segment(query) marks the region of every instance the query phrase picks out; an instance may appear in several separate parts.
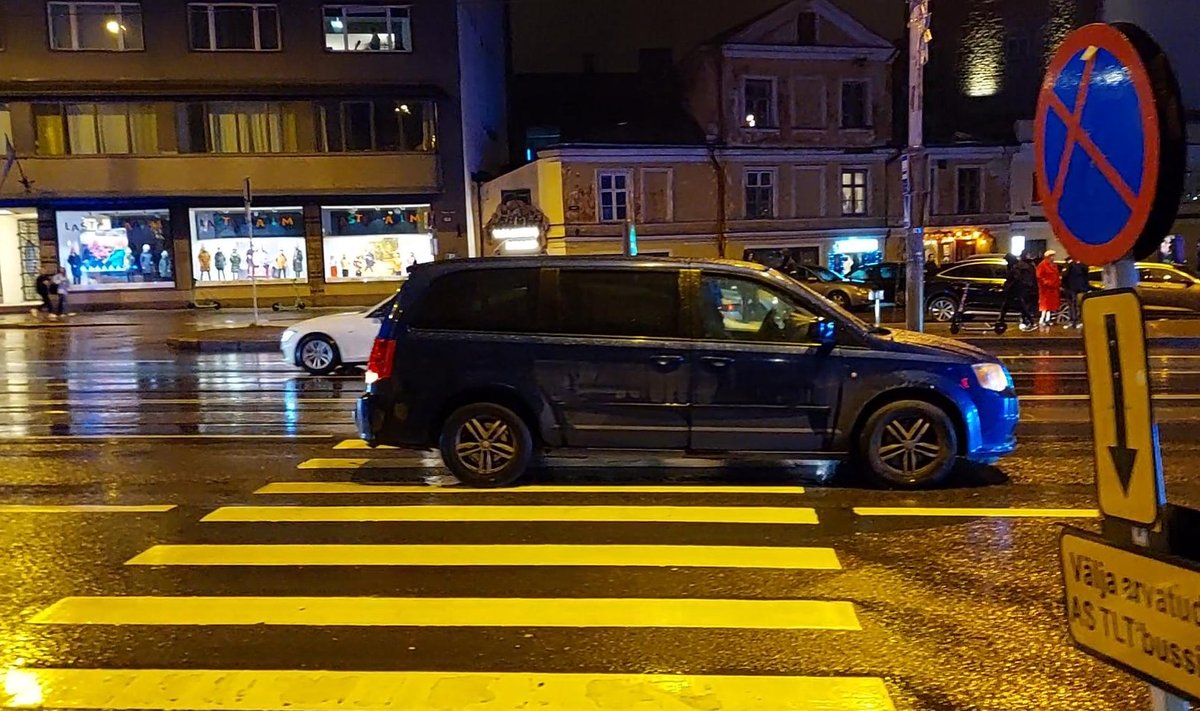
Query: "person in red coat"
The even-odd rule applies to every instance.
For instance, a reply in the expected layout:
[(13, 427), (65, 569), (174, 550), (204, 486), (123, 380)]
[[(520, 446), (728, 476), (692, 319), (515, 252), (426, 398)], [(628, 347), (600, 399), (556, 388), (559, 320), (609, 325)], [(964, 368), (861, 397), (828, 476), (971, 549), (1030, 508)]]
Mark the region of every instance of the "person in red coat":
[(1044, 327), (1050, 326), (1061, 305), (1061, 276), (1057, 265), (1054, 261), (1055, 250), (1047, 250), (1044, 255), (1036, 270), (1039, 299), (1039, 308), (1041, 312), (1040, 325)]

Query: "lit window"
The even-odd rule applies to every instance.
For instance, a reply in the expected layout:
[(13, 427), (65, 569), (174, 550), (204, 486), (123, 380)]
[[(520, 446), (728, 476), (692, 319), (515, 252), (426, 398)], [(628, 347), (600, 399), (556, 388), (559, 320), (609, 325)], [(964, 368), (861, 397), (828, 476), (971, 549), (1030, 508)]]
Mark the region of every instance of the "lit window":
[(744, 175), (745, 203), (745, 214), (748, 219), (768, 219), (774, 217), (774, 181), (775, 173), (771, 170), (747, 170)]
[(867, 215), (867, 169), (849, 169), (841, 171), (842, 214), (849, 216)]
[(743, 88), (743, 96), (745, 112), (745, 126), (750, 127), (776, 127), (775, 96), (775, 85), (773, 80), (745, 78)]
[(428, 152), (436, 149), (436, 126), (434, 105), (430, 102), (413, 100), (364, 100), (327, 102), (319, 106), (319, 117), (322, 133), (322, 151), (329, 152)]
[(51, 49), (65, 51), (91, 50), (106, 51), (139, 51), (144, 49), (141, 5), (137, 3), (73, 2), (49, 2), (48, 7), (50, 41)]
[(600, 172), (597, 178), (599, 186), (598, 191), (600, 221), (605, 222), (618, 222), (628, 219), (628, 175), (623, 172)]
[(276, 51), (280, 49), (280, 38), (278, 8), (273, 4), (196, 3), (189, 5), (191, 48), (198, 51)]
[(204, 105), (203, 115), (206, 119), (207, 135), (207, 151), (213, 153), (274, 153), (297, 152), (297, 115), (279, 102), (215, 102)]
[(326, 49), (330, 51), (381, 51), (408, 52), (412, 51), (410, 12), (408, 6), (344, 5), (324, 7), (324, 29)]

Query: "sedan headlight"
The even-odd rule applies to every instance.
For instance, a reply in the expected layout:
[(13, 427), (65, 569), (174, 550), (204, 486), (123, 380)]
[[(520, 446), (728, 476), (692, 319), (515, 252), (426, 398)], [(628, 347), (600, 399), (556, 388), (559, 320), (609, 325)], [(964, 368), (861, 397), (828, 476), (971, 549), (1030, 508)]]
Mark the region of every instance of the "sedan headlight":
[(296, 330), (289, 328), (282, 333), (281, 338), (281, 343), (286, 344), (295, 338), (297, 334)]
[(980, 386), (985, 389), (1000, 392), (1004, 391), (1013, 386), (1011, 378), (1007, 370), (1003, 365), (996, 363), (980, 363), (972, 365), (973, 371)]

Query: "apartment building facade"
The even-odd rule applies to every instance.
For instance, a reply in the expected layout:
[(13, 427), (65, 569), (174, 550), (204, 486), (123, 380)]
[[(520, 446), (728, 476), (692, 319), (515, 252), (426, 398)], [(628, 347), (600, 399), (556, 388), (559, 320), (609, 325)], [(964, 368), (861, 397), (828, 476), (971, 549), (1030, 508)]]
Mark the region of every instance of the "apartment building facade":
[[(75, 282), (72, 301), (81, 306), (176, 306), (189, 301), (246, 302), (252, 278), (266, 301), (361, 302), (390, 293), (414, 263), (476, 254), (476, 224), (471, 174), (503, 162), (505, 134), (503, 7), (499, 4), (414, 0), (406, 2), (188, 2), (181, 0), (122, 2), (7, 0), (0, 9), (6, 73), (0, 84), (0, 127), (16, 153), (0, 193), (0, 302), (28, 300), (36, 271), (61, 266)], [(243, 205), (248, 178), (252, 205), (248, 214)]]
[[(528, 195), (550, 224), (544, 247), (554, 254), (619, 254), (626, 223), (634, 223), (642, 254), (777, 259), (789, 256), (801, 262), (845, 266), (883, 258), (890, 221), (902, 205), (890, 173), (898, 168), (898, 153), (892, 146), (892, 65), (898, 50), (828, 0), (794, 0), (719, 36), (700, 47), (681, 64), (684, 101), (703, 141), (680, 145), (569, 143), (538, 151), (537, 160), (489, 183), (484, 192), (484, 215), (493, 215), (513, 198)], [(507, 245), (492, 239), (492, 250), (504, 254)]]

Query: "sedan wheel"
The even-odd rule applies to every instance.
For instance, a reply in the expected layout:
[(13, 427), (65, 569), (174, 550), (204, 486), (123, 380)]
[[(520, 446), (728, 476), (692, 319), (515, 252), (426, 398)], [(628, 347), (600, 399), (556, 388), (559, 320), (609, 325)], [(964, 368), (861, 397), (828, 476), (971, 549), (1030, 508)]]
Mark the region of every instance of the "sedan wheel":
[(950, 417), (937, 406), (921, 401), (907, 400), (889, 404), (874, 413), (864, 427), (860, 441), (861, 454), (870, 473), (877, 481), (891, 487), (911, 489), (931, 486), (943, 480), (953, 467), (957, 454), (957, 435)]
[(943, 295), (935, 297), (929, 301), (927, 310), (929, 319), (940, 322), (947, 322), (951, 320), (957, 311), (957, 306), (954, 300), (948, 296)]
[(850, 305), (850, 301), (847, 295), (841, 292), (833, 292), (828, 295), (828, 299), (835, 304), (844, 309), (848, 309)]
[(305, 339), (299, 346), (299, 363), (309, 373), (315, 375), (327, 375), (335, 370), (339, 360), (336, 347), (330, 340), (322, 336), (312, 336)]

